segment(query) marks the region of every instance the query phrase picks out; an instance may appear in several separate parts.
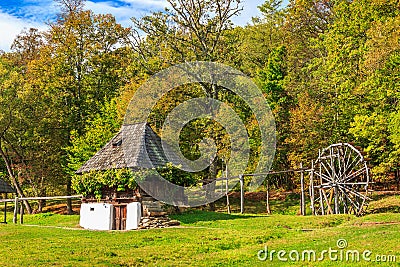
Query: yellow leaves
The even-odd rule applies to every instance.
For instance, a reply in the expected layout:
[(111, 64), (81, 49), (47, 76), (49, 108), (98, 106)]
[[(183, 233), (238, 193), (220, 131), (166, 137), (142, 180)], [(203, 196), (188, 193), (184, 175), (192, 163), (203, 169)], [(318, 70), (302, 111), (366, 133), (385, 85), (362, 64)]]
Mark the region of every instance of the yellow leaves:
[(317, 155), (318, 149), (326, 145), (326, 140), (323, 140), (324, 134), (322, 133), (324, 129), (323, 125), (325, 121), (323, 117), (324, 111), (323, 107), (314, 102), (314, 100), (306, 93), (298, 96), (298, 106), (291, 111), (290, 128), (290, 134), (286, 141), (286, 142), (290, 147), (290, 151), (288, 157), (293, 166), (298, 166), (299, 163), (305, 159), (312, 159)]
[(376, 21), (371, 28), (367, 31), (368, 39), (366, 44), (368, 51), (365, 56), (365, 66), (368, 70), (372, 71), (382, 67), (386, 61), (390, 56), (394, 52), (400, 50), (400, 14), (396, 17), (392, 18), (388, 18), (384, 21)]

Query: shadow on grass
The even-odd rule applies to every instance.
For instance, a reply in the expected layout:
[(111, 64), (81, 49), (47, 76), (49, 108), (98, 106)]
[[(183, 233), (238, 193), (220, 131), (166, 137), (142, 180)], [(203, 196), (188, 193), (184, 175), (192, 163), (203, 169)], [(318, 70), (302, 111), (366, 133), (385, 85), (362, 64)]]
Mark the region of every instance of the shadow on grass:
[(186, 224), (190, 224), (202, 221), (211, 221), (228, 220), (243, 219), (247, 219), (257, 217), (266, 217), (264, 216), (251, 215), (229, 214), (224, 213), (207, 211), (195, 210), (190, 210), (178, 215), (171, 215), (169, 216), (173, 219), (178, 220), (182, 223)]
[(367, 214), (371, 214), (386, 213), (400, 213), (400, 207), (398, 206), (389, 206), (387, 207), (375, 208), (367, 211)]

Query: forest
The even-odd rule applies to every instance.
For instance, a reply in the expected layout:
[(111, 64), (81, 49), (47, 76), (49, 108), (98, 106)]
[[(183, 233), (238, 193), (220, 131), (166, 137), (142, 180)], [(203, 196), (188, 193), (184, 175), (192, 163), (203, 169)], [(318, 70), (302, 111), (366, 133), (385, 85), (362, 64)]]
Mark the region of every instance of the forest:
[[(262, 15), (254, 18), (244, 27), (234, 25), (230, 20), (235, 16), (240, 16), (242, 0), (168, 0), (171, 8), (139, 18), (133, 18), (131, 27), (122, 27), (111, 14), (98, 14), (86, 9), (84, 0), (56, 0), (60, 6), (60, 13), (44, 32), (33, 28), (24, 30), (15, 38), (10, 51), (0, 53), (0, 177), (14, 186), (20, 196), (44, 196), (72, 194), (76, 191), (94, 190), (99, 183), (131, 183), (130, 178), (122, 171), (107, 172), (96, 175), (96, 183), (84, 176), (76, 176), (75, 171), (101, 148), (121, 127), (127, 107), (136, 90), (151, 76), (162, 70), (179, 63), (197, 61), (218, 62), (242, 71), (254, 81), (262, 91), (275, 118), (277, 142), (273, 170), (281, 170), (298, 167), (301, 162), (309, 163), (318, 156), (318, 150), (334, 143), (353, 142), (367, 154), (374, 182), (400, 186), (400, 86), (400, 2), (393, 0), (292, 0), (286, 5), (279, 0), (268, 0), (259, 7)], [(247, 169), (250, 173), (256, 164), (260, 135), (254, 115), (238, 96), (226, 89), (204, 90), (195, 86), (181, 86), (163, 97), (153, 110), (148, 122), (160, 136), (163, 122), (171, 110), (188, 99), (206, 95), (224, 102), (231, 106), (243, 121), (250, 137), (251, 155)], [(218, 149), (216, 163), (206, 171), (190, 175), (171, 168), (164, 173), (177, 183), (188, 185), (194, 184), (208, 176), (221, 175), (221, 161), (229, 159), (229, 138), (220, 125), (202, 118), (189, 123), (180, 134), (182, 153), (190, 159), (197, 159), (199, 151), (197, 144), (205, 137), (215, 138)], [(276, 176), (271, 182), (277, 188), (292, 189), (299, 185), (298, 178), (291, 176)], [(37, 209), (41, 210), (46, 203), (39, 203)]]

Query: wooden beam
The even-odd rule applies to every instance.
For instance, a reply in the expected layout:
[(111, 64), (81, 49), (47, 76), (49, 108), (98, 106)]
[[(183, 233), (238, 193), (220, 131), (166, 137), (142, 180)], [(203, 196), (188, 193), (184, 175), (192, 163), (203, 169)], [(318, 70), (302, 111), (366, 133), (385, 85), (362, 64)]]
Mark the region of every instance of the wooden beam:
[(20, 224), (23, 224), (24, 208), (24, 205), (21, 205), (20, 208)]
[(310, 182), (309, 186), (310, 192), (310, 202), (311, 202), (310, 206), (312, 215), (315, 215), (314, 200), (314, 183), (313, 179), (314, 173), (314, 161), (312, 161), (312, 170), (310, 174)]
[(0, 203), (11, 202), (15, 202), (15, 199), (0, 199)]
[(30, 197), (18, 198), (21, 200), (44, 200), (61, 199), (76, 199), (81, 198), (84, 196), (82, 195), (76, 195), (72, 196), (62, 196), (46, 197)]
[(271, 214), (270, 204), (269, 199), (269, 181), (267, 178), (266, 193), (266, 210), (267, 214)]
[(226, 163), (226, 186), (225, 190), (226, 198), (227, 210), (228, 214), (231, 214), (231, 210), (229, 196), (229, 181), (227, 177), (229, 176), (228, 171), (228, 166)]
[(244, 212), (244, 176), (242, 175), (240, 175), (240, 187), (241, 203), (241, 208), (240, 208), (242, 215)]
[(4, 202), (4, 222), (6, 225), (7, 221), (7, 202)]
[[(304, 216), (306, 215), (305, 208), (305, 202), (304, 181), (304, 171), (302, 171), (300, 175), (301, 189), (301, 194), (300, 205), (301, 215)], [(300, 169), (303, 169), (303, 163), (300, 163)]]
[(325, 192), (325, 189), (320, 189), (326, 202), (327, 202), (327, 207), (328, 209), (327, 214), (334, 214), (334, 213), (331, 207), (331, 203), (329, 203), (328, 199)]
[(19, 200), (18, 202), (18, 197), (15, 198), (14, 214), (13, 219), (13, 223), (16, 224), (17, 222), (18, 206)]

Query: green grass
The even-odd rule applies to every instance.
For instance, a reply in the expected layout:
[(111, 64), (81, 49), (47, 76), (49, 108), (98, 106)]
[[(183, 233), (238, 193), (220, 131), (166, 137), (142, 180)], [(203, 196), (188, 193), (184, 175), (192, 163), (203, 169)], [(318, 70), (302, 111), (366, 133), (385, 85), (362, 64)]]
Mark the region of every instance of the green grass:
[[(182, 222), (181, 227), (175, 228), (122, 232), (112, 231), (91, 231), (78, 229), (79, 215), (70, 216), (47, 213), (32, 215), (26, 215), (24, 219), (25, 225), (4, 224), (0, 225), (0, 266), (289, 266), (398, 266), (400, 262), (400, 217), (398, 213), (369, 214), (363, 217), (356, 217), (347, 215), (325, 216), (304, 216), (276, 214), (270, 216), (257, 214), (229, 214), (196, 210), (189, 210), (182, 214), (170, 216)], [(267, 246), (269, 251), (274, 250), (296, 251), (313, 250), (319, 253), (328, 248), (337, 249), (337, 239), (347, 239), (348, 247), (344, 250), (372, 251), (371, 259), (378, 255), (396, 255), (397, 263), (360, 262), (332, 261), (326, 256), (324, 261), (280, 262), (275, 254), (274, 261), (260, 261), (257, 257), (257, 252)], [(394, 206), (397, 201), (390, 198), (386, 200), (377, 199), (378, 203), (370, 203), (379, 206)], [(296, 209), (288, 203), (295, 200), (288, 198), (286, 203), (280, 203), (282, 207), (286, 205), (293, 210)], [(249, 208), (258, 209), (251, 203), (247, 203)], [(280, 209), (274, 207), (275, 211)]]
[(395, 212), (397, 213), (400, 212), (400, 196), (398, 195), (395, 195), (391, 196), (382, 198), (376, 197), (375, 196), (376, 200), (371, 202), (369, 206), (368, 212), (371, 213)]
[[(290, 193), (285, 196), (283, 200), (279, 199), (273, 199), (275, 198), (270, 199), (270, 203), (271, 213), (275, 214), (295, 215), (299, 213), (299, 207), (300, 199), (299, 194), (294, 193)], [(267, 203), (266, 199), (255, 200), (247, 199), (246, 198), (245, 205), (246, 212), (251, 213), (258, 214), (266, 212), (266, 203)], [(240, 198), (236, 198), (230, 197), (230, 203), (234, 212), (240, 212)], [(226, 211), (226, 200), (227, 199), (223, 198), (216, 202), (217, 210), (222, 211)], [(307, 211), (311, 214), (311, 210)]]
[[(374, 214), (359, 218), (345, 215), (320, 217), (284, 215), (263, 216), (257, 215), (231, 215), (202, 211), (192, 211), (184, 214), (172, 216), (182, 222), (182, 228), (159, 229), (142, 231), (119, 232), (113, 231), (106, 232), (7, 224), (0, 226), (1, 241), (0, 246), (2, 266), (173, 266), (288, 266), (277, 260), (264, 262), (257, 260), (257, 252), (266, 246), (270, 249), (289, 251), (295, 249), (301, 251), (307, 249), (321, 251), (330, 247), (336, 248), (336, 241), (340, 238), (345, 238), (349, 244), (348, 249), (371, 250), (374, 254), (394, 254), (400, 259), (400, 223), (400, 216), (396, 214)], [(47, 216), (28, 215), (25, 222), (36, 223), (45, 226), (69, 226), (78, 224), (78, 216), (53, 215)], [(349, 266), (348, 262), (335, 262), (326, 260), (322, 262), (301, 262), (296, 264), (312, 266)], [(354, 266), (375, 266), (376, 263), (362, 262)], [(388, 225), (380, 224), (376, 225), (375, 222), (392, 222)], [(392, 266), (387, 263), (380, 266)]]

